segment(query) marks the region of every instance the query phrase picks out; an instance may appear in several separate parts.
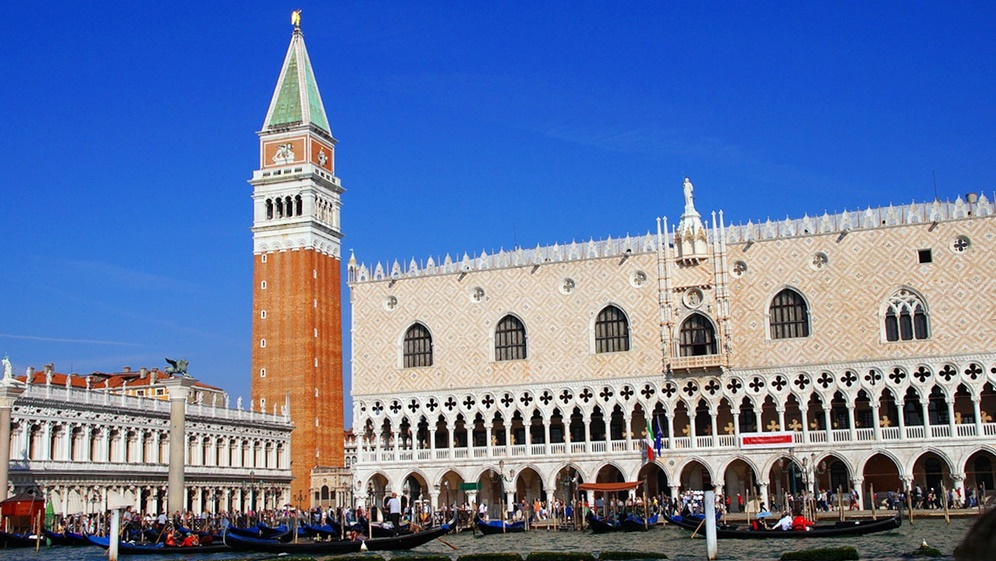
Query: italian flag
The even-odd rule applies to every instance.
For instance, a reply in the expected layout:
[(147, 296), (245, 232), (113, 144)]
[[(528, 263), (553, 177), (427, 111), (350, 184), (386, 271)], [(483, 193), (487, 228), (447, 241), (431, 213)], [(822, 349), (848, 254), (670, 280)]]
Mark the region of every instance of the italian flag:
[(653, 462), (655, 459), (655, 435), (649, 420), (647, 420), (647, 424), (646, 431), (645, 440), (647, 451), (647, 458), (648, 462)]

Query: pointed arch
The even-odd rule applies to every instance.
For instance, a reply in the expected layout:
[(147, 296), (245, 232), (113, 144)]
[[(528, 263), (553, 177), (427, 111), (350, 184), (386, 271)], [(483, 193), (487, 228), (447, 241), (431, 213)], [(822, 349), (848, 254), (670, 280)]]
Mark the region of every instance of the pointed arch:
[(497, 323), (494, 336), (494, 357), (496, 361), (526, 360), (527, 356), (527, 339), (525, 325), (516, 315), (508, 314)]
[(692, 356), (713, 355), (717, 354), (716, 329), (711, 319), (700, 313), (692, 313), (682, 322), (679, 332), (679, 356), (684, 357)]
[(928, 310), (925, 298), (920, 293), (909, 287), (901, 287), (891, 295), (883, 304), (881, 313), (884, 320), (882, 337), (883, 341), (892, 342), (928, 339), (930, 335)]
[(402, 353), (402, 364), (404, 368), (412, 368), (432, 366), (433, 362), (433, 343), (431, 333), (427, 327), (420, 322), (415, 322), (404, 333), (401, 349)]
[(791, 287), (785, 287), (772, 298), (767, 309), (767, 317), (769, 329), (768, 335), (770, 340), (808, 337), (810, 333), (810, 319), (808, 302), (799, 291)]
[(630, 334), (628, 317), (622, 309), (614, 305), (608, 305), (597, 313), (594, 324), (594, 353), (626, 352), (630, 350)]

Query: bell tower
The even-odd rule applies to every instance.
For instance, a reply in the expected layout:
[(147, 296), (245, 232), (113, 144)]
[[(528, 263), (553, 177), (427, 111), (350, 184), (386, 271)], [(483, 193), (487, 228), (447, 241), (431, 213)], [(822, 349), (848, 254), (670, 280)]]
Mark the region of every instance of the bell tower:
[(253, 310), (252, 398), (259, 409), (272, 412), (288, 407), (294, 427), (291, 437), (291, 497), (309, 496), (310, 472), (315, 466), (342, 466), (344, 462), (341, 290), (341, 245), (340, 212), (343, 189), (335, 174), (333, 137), (301, 31), (299, 13), (292, 15), (293, 33), (262, 129), (260, 133), (260, 164), (249, 183), (253, 186), (253, 245), (254, 267)]

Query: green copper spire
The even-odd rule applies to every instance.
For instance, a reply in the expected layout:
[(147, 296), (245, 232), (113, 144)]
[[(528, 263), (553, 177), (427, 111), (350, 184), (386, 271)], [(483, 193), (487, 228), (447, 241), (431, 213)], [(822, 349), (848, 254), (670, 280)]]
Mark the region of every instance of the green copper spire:
[(303, 124), (313, 125), (331, 135), (331, 131), (311, 64), (304, 42), (303, 35), (299, 27), (295, 27), (290, 44), (264, 124), (264, 130)]

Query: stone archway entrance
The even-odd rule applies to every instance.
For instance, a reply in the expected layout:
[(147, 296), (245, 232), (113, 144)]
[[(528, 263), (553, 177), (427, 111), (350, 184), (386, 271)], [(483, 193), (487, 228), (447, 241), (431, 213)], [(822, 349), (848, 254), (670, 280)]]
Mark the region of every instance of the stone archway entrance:
[(883, 454), (874, 454), (865, 464), (863, 472), (865, 502), (864, 507), (877, 509), (884, 508), (890, 508), (895, 506), (895, 498), (902, 490), (902, 482), (899, 472), (899, 466), (890, 458)]
[(727, 467), (724, 473), (724, 493), (731, 498), (730, 507), (732, 512), (743, 512), (747, 503), (755, 493), (754, 486), (758, 478), (752, 467), (745, 461), (741, 459), (734, 459)]

